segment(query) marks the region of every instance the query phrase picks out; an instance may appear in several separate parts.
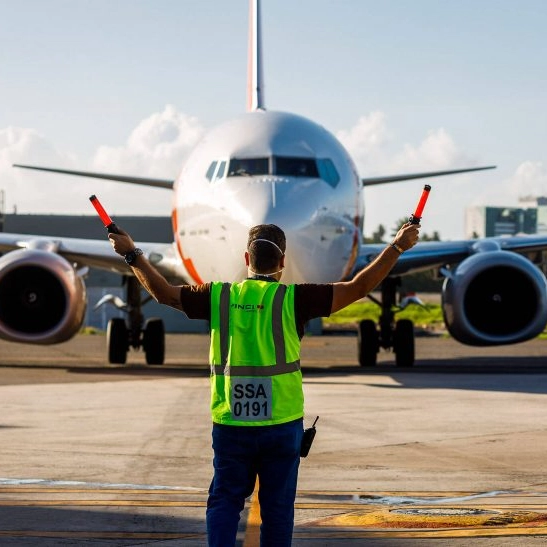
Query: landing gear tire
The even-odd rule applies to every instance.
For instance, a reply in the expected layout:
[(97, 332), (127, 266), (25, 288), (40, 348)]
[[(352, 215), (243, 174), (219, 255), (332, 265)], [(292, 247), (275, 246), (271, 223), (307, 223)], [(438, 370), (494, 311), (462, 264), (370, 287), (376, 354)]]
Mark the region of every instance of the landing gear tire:
[(377, 356), (379, 348), (379, 336), (374, 320), (364, 320), (359, 322), (358, 327), (358, 359), (361, 367), (372, 367), (377, 365)]
[(124, 318), (113, 318), (109, 320), (107, 327), (107, 346), (109, 363), (114, 364), (126, 364), (128, 346), (128, 330)]
[(143, 333), (143, 347), (147, 364), (152, 365), (161, 365), (164, 363), (165, 353), (165, 334), (163, 321), (158, 318), (151, 318), (146, 321)]
[(393, 343), (393, 347), (396, 359), (396, 367), (410, 367), (414, 366), (415, 356), (414, 326), (411, 320), (402, 319), (396, 322)]

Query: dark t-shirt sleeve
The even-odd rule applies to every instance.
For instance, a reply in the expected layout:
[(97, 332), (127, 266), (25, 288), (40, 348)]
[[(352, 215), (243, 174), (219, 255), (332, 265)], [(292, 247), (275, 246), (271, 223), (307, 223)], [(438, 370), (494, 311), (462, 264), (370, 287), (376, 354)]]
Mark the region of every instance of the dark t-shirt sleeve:
[(209, 283), (198, 285), (182, 285), (180, 295), (182, 308), (185, 314), (191, 319), (203, 319), (209, 321), (211, 308), (210, 301), (210, 294), (211, 284)]
[(333, 284), (297, 284), (295, 287), (295, 314), (297, 331), (300, 337), (304, 335), (305, 325), (309, 320), (320, 317), (327, 317), (331, 314), (333, 294)]
[[(328, 317), (331, 313), (333, 292), (333, 288), (332, 284), (297, 284), (295, 287), (295, 314), (297, 331), (302, 338), (306, 324), (309, 320), (320, 317)], [(191, 319), (199, 319), (210, 320), (211, 306), (210, 297), (211, 283), (207, 283), (199, 285), (185, 285), (181, 286), (181, 302), (182, 308), (186, 315)]]

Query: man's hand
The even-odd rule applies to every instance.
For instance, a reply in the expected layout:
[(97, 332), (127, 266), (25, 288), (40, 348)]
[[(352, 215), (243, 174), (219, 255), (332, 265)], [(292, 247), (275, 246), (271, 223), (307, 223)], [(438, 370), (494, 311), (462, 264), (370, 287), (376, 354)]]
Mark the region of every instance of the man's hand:
[(127, 232), (118, 227), (118, 233), (109, 233), (108, 236), (110, 242), (115, 252), (120, 255), (124, 256), (135, 249), (135, 243)]
[(419, 238), (419, 231), (420, 225), (407, 222), (400, 228), (392, 242), (400, 247), (404, 251), (408, 250), (414, 246), (418, 242)]
[[(168, 305), (182, 311), (182, 307), (180, 295), (181, 290), (179, 286), (172, 285), (151, 265), (149, 261), (143, 257), (135, 264), (131, 264), (132, 273), (134, 274), (145, 290), (159, 303)], [(135, 249), (135, 244), (130, 235), (122, 229), (118, 228), (119, 233), (109, 233), (108, 237), (113, 248), (116, 253), (124, 257), (128, 253)]]

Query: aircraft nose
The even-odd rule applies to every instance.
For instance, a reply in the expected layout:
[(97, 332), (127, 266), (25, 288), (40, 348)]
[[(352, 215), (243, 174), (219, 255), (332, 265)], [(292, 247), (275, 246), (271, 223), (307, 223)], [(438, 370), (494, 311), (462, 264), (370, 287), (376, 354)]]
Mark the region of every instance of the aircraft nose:
[(290, 190), (288, 180), (277, 177), (262, 177), (242, 183), (240, 180), (237, 185), (232, 185), (231, 192), (227, 197), (225, 207), (229, 207), (231, 216), (240, 218), (241, 223), (249, 227), (261, 224), (275, 224), (284, 229), (289, 227), (294, 223), (295, 211), (299, 210), (300, 214), (308, 208), (309, 200), (303, 199)]
[(263, 193), (261, 199), (253, 201), (253, 206), (249, 208), (249, 227), (260, 224), (274, 224), (280, 227), (285, 233), (287, 241), (287, 248), (283, 281), (288, 282), (299, 282), (320, 283), (337, 281), (343, 278), (354, 257), (357, 243), (356, 226), (352, 219), (339, 213), (331, 205), (332, 199), (322, 195), (321, 190), (311, 182), (305, 187), (296, 185), (277, 183), (275, 188)]

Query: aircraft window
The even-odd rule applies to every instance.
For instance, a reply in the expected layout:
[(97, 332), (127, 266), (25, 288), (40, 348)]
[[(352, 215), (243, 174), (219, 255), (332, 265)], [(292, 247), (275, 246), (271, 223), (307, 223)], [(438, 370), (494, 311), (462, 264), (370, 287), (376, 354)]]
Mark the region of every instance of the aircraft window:
[(218, 171), (217, 171), (215, 179), (219, 179), (224, 177), (226, 166), (227, 161), (220, 161), (219, 164)]
[(262, 158), (234, 158), (230, 160), (228, 176), (243, 176), (264, 175), (269, 174), (269, 158), (266, 157)]
[(217, 166), (217, 162), (215, 161), (213, 161), (209, 167), (206, 173), (206, 178), (210, 181), (214, 180), (213, 179), (213, 176)]
[(282, 176), (307, 177), (311, 177), (316, 178), (320, 176), (317, 168), (315, 159), (311, 158), (283, 157), (277, 156), (275, 158), (275, 174)]
[(214, 182), (224, 177), (226, 173), (226, 169), (227, 161), (213, 161), (210, 165), (206, 173), (206, 177), (209, 181)]
[(319, 171), (321, 178), (334, 188), (336, 187), (340, 180), (340, 177), (333, 162), (328, 158), (317, 159), (317, 167)]

